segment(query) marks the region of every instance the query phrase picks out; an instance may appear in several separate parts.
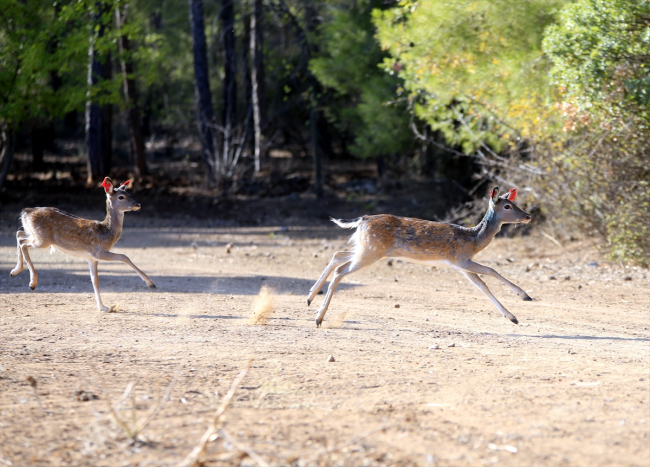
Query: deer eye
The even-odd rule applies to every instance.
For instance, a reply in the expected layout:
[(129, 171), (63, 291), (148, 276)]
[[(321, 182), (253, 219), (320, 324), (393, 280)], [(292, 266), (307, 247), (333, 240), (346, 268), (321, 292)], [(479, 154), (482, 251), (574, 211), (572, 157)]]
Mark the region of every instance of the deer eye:
[(507, 204), (505, 206), (504, 204), (504, 209), (511, 209), (511, 205)]
[(118, 197), (119, 200), (123, 200), (125, 197), (121, 195), (119, 196)]

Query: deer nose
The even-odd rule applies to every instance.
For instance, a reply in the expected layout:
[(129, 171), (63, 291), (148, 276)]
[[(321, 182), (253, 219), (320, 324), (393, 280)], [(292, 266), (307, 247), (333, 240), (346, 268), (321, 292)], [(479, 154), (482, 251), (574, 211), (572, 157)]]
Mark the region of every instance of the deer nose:
[[(138, 209), (142, 208), (140, 207), (142, 206), (138, 203), (135, 203), (134, 207)], [(529, 215), (528, 217), (530, 217)]]
[(525, 217), (526, 220), (531, 220), (531, 215), (527, 214)]

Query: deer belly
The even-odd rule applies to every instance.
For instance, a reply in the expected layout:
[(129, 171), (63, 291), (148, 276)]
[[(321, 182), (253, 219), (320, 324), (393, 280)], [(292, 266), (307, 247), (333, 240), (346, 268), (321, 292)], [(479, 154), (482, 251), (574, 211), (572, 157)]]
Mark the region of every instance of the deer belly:
[(51, 247), (63, 253), (73, 256), (89, 259), (93, 258), (92, 254), (89, 252), (85, 250), (74, 250), (65, 248), (57, 245), (54, 245)]
[(449, 266), (450, 264), (448, 260), (440, 259), (435, 259), (417, 258), (409, 257), (391, 256), (392, 259), (399, 260), (412, 263), (421, 264), (428, 266), (445, 266), (443, 265)]

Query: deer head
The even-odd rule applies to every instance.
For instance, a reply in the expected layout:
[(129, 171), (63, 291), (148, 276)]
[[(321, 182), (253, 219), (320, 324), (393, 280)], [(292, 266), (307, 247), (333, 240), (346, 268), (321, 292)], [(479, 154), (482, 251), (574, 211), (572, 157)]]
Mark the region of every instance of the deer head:
[(120, 185), (118, 188), (114, 188), (114, 184), (110, 178), (106, 177), (102, 183), (102, 187), (104, 187), (106, 193), (108, 208), (121, 212), (132, 211), (136, 211), (140, 209), (141, 205), (133, 200), (129, 193), (125, 191), (133, 185), (130, 179)]
[(531, 219), (531, 215), (525, 212), (515, 205), (514, 200), (517, 195), (517, 189), (515, 188), (510, 189), (505, 195), (499, 197), (499, 187), (495, 187), (491, 190), (490, 197), (490, 206), (493, 210), (496, 218), (499, 222), (516, 224), (521, 223), (527, 224)]

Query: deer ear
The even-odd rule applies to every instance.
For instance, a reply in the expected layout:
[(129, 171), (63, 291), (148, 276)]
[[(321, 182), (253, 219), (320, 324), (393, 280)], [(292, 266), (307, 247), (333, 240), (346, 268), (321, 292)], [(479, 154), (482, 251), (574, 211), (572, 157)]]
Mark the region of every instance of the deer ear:
[(126, 181), (120, 185), (120, 189), (125, 189), (123, 190), (130, 189), (132, 185), (132, 181), (130, 180), (128, 180)]
[(111, 193), (113, 188), (113, 184), (112, 180), (108, 177), (106, 177), (102, 183), (102, 187), (104, 188), (106, 193)]
[(498, 187), (494, 187), (491, 191), (490, 193), (490, 197), (492, 201), (496, 203), (498, 201), (499, 189)]
[(511, 201), (514, 201), (517, 195), (517, 189), (515, 188), (511, 188), (508, 193), (507, 195), (507, 199)]

